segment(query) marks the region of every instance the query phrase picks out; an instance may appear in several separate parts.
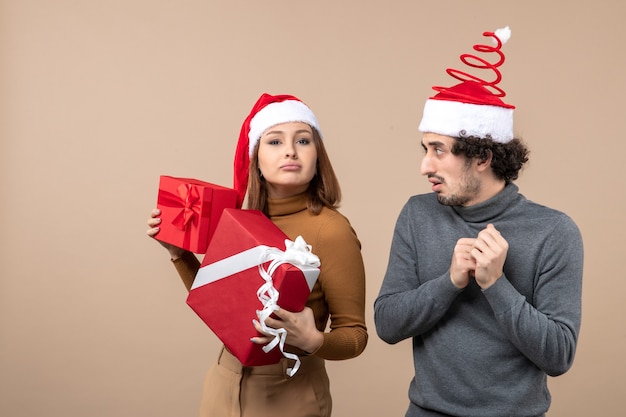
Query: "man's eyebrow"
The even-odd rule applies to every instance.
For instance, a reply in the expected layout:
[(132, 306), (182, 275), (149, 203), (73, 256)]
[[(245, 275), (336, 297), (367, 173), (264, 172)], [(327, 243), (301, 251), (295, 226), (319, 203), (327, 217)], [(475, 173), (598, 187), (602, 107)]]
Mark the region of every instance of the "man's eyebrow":
[(430, 141), (426, 143), (428, 144), (424, 144), (424, 142), (421, 142), (421, 145), (423, 149), (427, 149), (427, 146), (432, 147), (442, 147), (446, 144), (441, 141)]

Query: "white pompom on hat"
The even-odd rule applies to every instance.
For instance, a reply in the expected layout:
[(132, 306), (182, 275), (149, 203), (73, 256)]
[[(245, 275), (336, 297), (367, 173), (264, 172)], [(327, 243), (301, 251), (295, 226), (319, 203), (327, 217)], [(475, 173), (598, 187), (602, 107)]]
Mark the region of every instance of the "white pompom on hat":
[(272, 95), (264, 93), (259, 98), (242, 124), (234, 159), (234, 187), (238, 194), (238, 207), (241, 207), (247, 190), (250, 159), (260, 138), (267, 129), (278, 124), (292, 122), (303, 122), (316, 129), (321, 138), (321, 132), (319, 124), (313, 112), (306, 104), (296, 97), (291, 95)]
[(501, 74), (498, 68), (506, 59), (500, 49), (510, 38), (511, 33), (510, 28), (506, 27), (492, 32), (483, 32), (484, 36), (492, 37), (495, 42), (495, 46), (482, 45), (474, 45), (474, 50), (479, 52), (496, 53), (501, 58), (495, 63), (490, 63), (484, 59), (474, 55), (466, 54), (461, 55), (461, 61), (467, 65), (476, 68), (493, 70), (497, 78), (489, 83), (473, 75), (454, 69), (447, 69), (448, 74), (462, 82), (452, 87), (432, 87), (439, 93), (429, 98), (425, 104), (422, 118), (418, 130), (422, 132), (430, 132), (455, 137), (462, 137), (473, 136), (481, 138), (490, 138), (497, 142), (506, 143), (514, 138), (513, 127), (513, 110), (515, 106), (503, 102), (500, 98), (507, 94), (497, 85), (501, 80)]

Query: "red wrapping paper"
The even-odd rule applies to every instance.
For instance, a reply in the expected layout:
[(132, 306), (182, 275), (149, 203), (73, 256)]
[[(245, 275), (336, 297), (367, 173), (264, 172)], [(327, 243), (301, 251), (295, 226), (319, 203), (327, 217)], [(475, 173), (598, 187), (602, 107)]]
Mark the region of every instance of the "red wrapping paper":
[[(246, 366), (264, 365), (277, 363), (283, 356), (279, 348), (275, 348), (266, 353), (262, 349), (262, 345), (251, 343), (250, 338), (260, 335), (252, 324), (252, 319), (257, 319), (257, 310), (263, 310), (263, 304), (257, 296), (257, 291), (265, 282), (259, 272), (257, 261), (239, 262), (243, 256), (265, 246), (277, 248), (284, 252), (288, 237), (265, 216), (260, 211), (250, 210), (225, 209), (221, 217), (186, 302), (236, 357)], [(296, 266), (289, 264), (281, 264), (272, 275), (273, 284), (280, 294), (277, 303), (281, 308), (295, 312), (302, 311), (319, 272), (319, 268)], [(205, 267), (209, 266), (215, 269), (225, 261), (233, 264), (238, 269), (247, 268), (241, 271), (209, 283), (203, 283)], [(260, 263), (266, 267), (270, 262)]]
[(160, 230), (155, 237), (158, 240), (184, 249), (199, 254), (205, 253), (211, 236), (216, 228), (220, 215), (225, 208), (234, 208), (236, 203), (236, 191), (222, 186), (190, 178), (180, 178), (161, 175), (157, 199), (157, 207), (161, 212), (161, 219)]

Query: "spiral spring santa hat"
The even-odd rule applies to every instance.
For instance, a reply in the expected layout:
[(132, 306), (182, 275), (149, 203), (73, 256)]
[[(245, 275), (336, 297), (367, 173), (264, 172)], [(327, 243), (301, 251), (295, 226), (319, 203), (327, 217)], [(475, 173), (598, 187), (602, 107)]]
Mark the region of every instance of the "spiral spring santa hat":
[(270, 95), (265, 93), (260, 96), (242, 125), (234, 159), (234, 188), (237, 192), (237, 208), (242, 207), (247, 189), (250, 160), (256, 145), (262, 135), (268, 128), (282, 123), (293, 122), (304, 122), (316, 129), (321, 137), (321, 132), (318, 121), (309, 107), (296, 97), (289, 95)]
[(421, 122), (417, 130), (423, 132), (430, 132), (453, 137), (461, 137), (474, 136), (481, 138), (490, 138), (496, 142), (505, 143), (513, 139), (513, 110), (515, 106), (505, 103), (501, 100), (506, 94), (497, 84), (501, 81), (502, 77), (498, 67), (504, 63), (505, 57), (500, 48), (510, 39), (511, 32), (508, 26), (492, 32), (484, 32), (482, 36), (491, 37), (496, 46), (482, 45), (474, 45), (473, 49), (479, 52), (498, 54), (499, 60), (495, 63), (491, 63), (484, 59), (474, 55), (464, 54), (460, 56), (461, 61), (468, 66), (475, 68), (492, 70), (495, 74), (495, 80), (489, 82), (465, 72), (448, 68), (445, 72), (462, 82), (452, 87), (444, 87), (432, 86), (439, 93), (431, 97), (426, 101)]

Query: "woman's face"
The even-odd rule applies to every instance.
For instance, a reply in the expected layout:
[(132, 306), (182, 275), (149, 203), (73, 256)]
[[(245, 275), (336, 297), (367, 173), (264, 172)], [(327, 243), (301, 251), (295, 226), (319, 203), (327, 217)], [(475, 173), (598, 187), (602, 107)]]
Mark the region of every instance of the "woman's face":
[(300, 122), (290, 122), (276, 125), (266, 130), (259, 140), (258, 159), (258, 166), (262, 175), (266, 180), (269, 198), (284, 198), (296, 195), (305, 191), (316, 172), (317, 152), (314, 141), (312, 128), (308, 124)]

